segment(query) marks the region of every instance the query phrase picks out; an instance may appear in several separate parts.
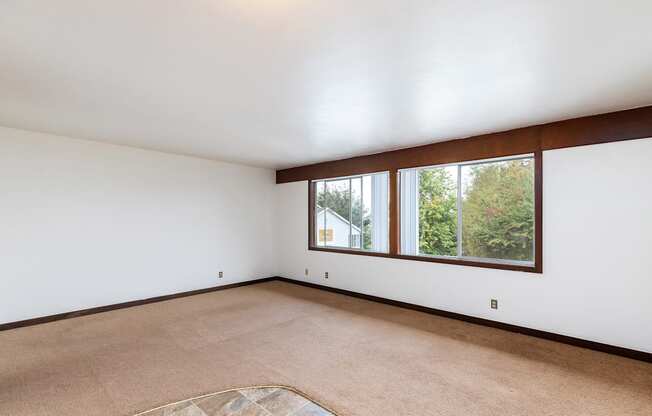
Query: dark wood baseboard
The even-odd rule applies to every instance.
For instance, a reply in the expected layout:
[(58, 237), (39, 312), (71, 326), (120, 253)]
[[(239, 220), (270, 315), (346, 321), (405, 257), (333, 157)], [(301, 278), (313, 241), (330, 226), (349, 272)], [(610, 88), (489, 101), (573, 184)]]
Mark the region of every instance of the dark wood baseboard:
[(276, 276), (220, 286), (155, 297), (59, 314), (8, 323), (0, 324), (0, 331), (8, 330), (99, 313), (125, 308), (190, 296), (272, 281), (279, 281), (353, 297), (439, 316), (499, 329), (558, 342), (574, 346), (611, 354), (646, 362), (652, 363), (652, 353), (645, 352), (548, 332), (486, 319), (389, 299), (303, 281)]
[(332, 287), (281, 277), (276, 280), (353, 297), (430, 314), (508, 331), (562, 343), (574, 346), (611, 354), (646, 362), (652, 363), (652, 353), (625, 348), (582, 339), (510, 324), (427, 307), (400, 301), (393, 300)]
[(152, 303), (165, 301), (178, 298), (196, 295), (239, 287), (276, 280), (276, 277), (268, 277), (254, 280), (224, 285), (160, 296), (144, 299), (91, 308), (24, 320), (0, 324), (0, 331), (13, 329), (41, 324), (104, 312)]

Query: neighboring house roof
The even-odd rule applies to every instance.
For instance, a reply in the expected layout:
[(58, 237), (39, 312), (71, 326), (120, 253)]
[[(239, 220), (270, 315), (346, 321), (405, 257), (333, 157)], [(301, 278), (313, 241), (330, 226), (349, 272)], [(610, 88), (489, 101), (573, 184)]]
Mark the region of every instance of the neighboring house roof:
[(317, 215), (318, 215), (325, 211), (333, 215), (341, 221), (348, 225), (350, 224), (352, 228), (358, 232), (361, 232), (360, 228), (353, 224), (352, 224), (346, 219), (330, 208), (325, 208), (325, 209), (318, 206), (317, 207)]

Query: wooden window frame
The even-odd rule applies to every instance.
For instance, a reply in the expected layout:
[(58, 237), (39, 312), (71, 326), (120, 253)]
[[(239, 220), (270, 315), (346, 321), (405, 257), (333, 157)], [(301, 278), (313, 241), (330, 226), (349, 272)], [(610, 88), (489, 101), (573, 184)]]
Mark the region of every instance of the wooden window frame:
[[(533, 266), (527, 265), (506, 264), (495, 262), (490, 259), (486, 261), (474, 261), (462, 259), (400, 254), (400, 212), (398, 166), (389, 170), (389, 253), (369, 251), (358, 249), (336, 248), (317, 246), (315, 242), (315, 198), (316, 190), (315, 183), (320, 180), (308, 180), (308, 234), (308, 250), (326, 252), (388, 258), (474, 267), (536, 273), (541, 274), (543, 270), (542, 260), (543, 252), (543, 240), (542, 236), (543, 228), (543, 185), (542, 154), (541, 149), (533, 152), (535, 175), (534, 181), (535, 203), (535, 245), (534, 262)], [(462, 163), (480, 159), (472, 158), (448, 163)]]
[[(315, 238), (317, 234), (314, 229), (316, 208), (315, 196), (317, 192), (314, 185), (319, 182), (338, 181), (350, 178), (354, 179), (369, 176), (381, 174), (387, 174), (388, 180), (388, 198), (390, 197), (389, 192), (389, 174), (388, 170), (383, 172), (371, 172), (363, 174), (351, 175), (347, 177), (327, 178), (311, 180), (309, 182), (309, 220), (312, 225), (313, 229), (309, 229), (309, 248), (326, 249), (329, 251), (339, 250), (350, 251), (355, 253), (360, 252), (370, 252), (362, 248), (350, 248), (338, 246), (330, 246), (326, 245), (322, 246), (315, 244)], [(387, 251), (370, 251), (373, 253), (389, 254), (389, 246)], [(388, 206), (388, 220), (390, 214)]]
[[(461, 139), (438, 142), (427, 145), (278, 170), (276, 174), (276, 184), (309, 180), (309, 195), (313, 195), (310, 180), (365, 174), (371, 172), (388, 171), (390, 175), (390, 204), (389, 253), (382, 253), (315, 247), (312, 235), (313, 211), (309, 208), (309, 250), (451, 264), (539, 273), (543, 273), (543, 230), (542, 205), (543, 201), (542, 152), (559, 149), (631, 140), (652, 138), (652, 106), (632, 109), (565, 120)], [(535, 267), (528, 267), (460, 260), (401, 255), (399, 248), (399, 209), (397, 173), (400, 169), (503, 157), (530, 153), (535, 155), (535, 219)], [(308, 203), (312, 204), (311, 196)]]

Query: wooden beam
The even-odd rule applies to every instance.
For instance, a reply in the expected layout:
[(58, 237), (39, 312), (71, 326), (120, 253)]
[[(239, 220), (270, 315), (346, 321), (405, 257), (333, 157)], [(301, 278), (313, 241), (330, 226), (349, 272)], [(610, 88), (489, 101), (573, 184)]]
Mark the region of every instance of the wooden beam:
[(445, 141), (421, 146), (285, 169), (276, 171), (276, 183), (282, 183), (394, 170), (404, 168), (441, 164), (515, 155), (578, 146), (652, 137), (652, 106), (573, 119), (482, 135), (462, 139)]

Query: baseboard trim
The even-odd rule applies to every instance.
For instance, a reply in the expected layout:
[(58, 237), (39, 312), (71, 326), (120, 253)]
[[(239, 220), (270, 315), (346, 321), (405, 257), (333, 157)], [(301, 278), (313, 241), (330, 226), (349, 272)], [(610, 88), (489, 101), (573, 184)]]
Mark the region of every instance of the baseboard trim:
[(41, 317), (18, 321), (0, 324), (0, 331), (13, 329), (42, 324), (50, 322), (62, 320), (126, 308), (191, 296), (218, 291), (276, 280), (276, 277), (269, 277), (219, 286), (195, 290), (131, 301), (80, 310)]
[(628, 358), (645, 362), (652, 363), (652, 353), (625, 348), (525, 327), (428, 307), (332, 287), (283, 277), (276, 276), (196, 290), (97, 307), (2, 324), (0, 324), (0, 331), (9, 330), (110, 311), (207, 293), (273, 281), (279, 281), (357, 298), (434, 315), (499, 329), (592, 350)]
[(499, 329), (562, 343), (583, 348), (642, 361), (652, 363), (652, 353), (620, 347), (588, 340), (553, 333), (501, 322), (423, 306), (351, 291), (283, 277), (277, 277), (277, 280), (289, 283), (344, 295), (366, 300), (448, 318)]

